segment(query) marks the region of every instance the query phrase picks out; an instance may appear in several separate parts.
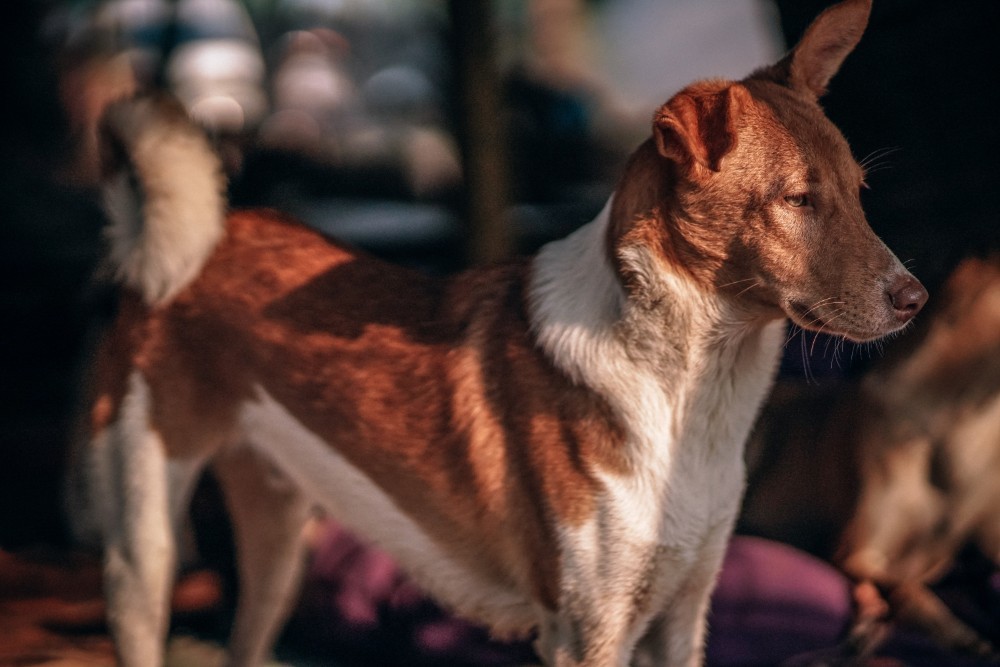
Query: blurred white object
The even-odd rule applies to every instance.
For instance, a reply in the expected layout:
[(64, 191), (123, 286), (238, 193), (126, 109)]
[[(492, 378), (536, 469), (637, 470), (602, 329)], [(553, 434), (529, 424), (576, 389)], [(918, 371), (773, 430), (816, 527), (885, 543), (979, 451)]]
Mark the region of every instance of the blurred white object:
[(176, 22), (181, 43), (174, 49), (167, 64), (167, 81), (192, 116), (209, 129), (227, 134), (238, 134), (256, 127), (266, 115), (268, 108), (264, 87), (266, 68), (253, 25), (243, 6), (234, 0), (180, 0), (176, 7)]
[(261, 139), (266, 144), (311, 152), (338, 152), (345, 126), (358, 113), (360, 104), (355, 84), (343, 65), (349, 49), (346, 40), (333, 30), (316, 28), (311, 30), (295, 30), (286, 34), (279, 45), (278, 61), (271, 82), (273, 111), (261, 128)]
[(273, 99), (277, 109), (298, 109), (312, 114), (318, 118), (356, 104), (356, 92), (354, 84), (342, 67), (343, 53), (347, 48), (333, 31), (316, 29), (312, 31), (299, 30), (289, 33), (283, 39), (283, 51), (272, 82)]
[(618, 96), (652, 113), (654, 109), (692, 80), (714, 77), (740, 79), (758, 67), (775, 61), (785, 50), (775, 7), (766, 0), (615, 0), (601, 5), (595, 26), (602, 39), (601, 64)]
[(167, 75), (171, 87), (188, 110), (199, 122), (216, 131), (238, 133), (259, 123), (268, 109), (263, 90), (265, 67), (259, 50), (253, 44), (241, 39), (197, 39), (176, 48), (168, 64)]

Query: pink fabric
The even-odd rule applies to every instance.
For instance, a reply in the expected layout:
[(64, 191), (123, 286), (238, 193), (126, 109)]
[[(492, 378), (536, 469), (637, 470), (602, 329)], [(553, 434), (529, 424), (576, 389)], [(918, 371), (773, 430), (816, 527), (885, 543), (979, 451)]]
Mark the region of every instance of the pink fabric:
[(778, 664), (799, 654), (835, 645), (849, 624), (851, 613), (851, 597), (849, 582), (828, 564), (791, 547), (759, 538), (737, 537), (731, 543), (714, 596), (709, 621), (708, 661), (715, 667)]
[[(429, 600), (402, 574), (389, 556), (366, 546), (332, 523), (318, 543), (306, 580), (302, 602), (290, 629), (295, 643), (336, 659), (338, 665), (497, 667), (538, 663), (528, 642), (502, 643), (490, 640), (487, 631), (453, 617)], [(740, 667), (815, 664), (815, 657), (837, 645), (851, 621), (850, 583), (830, 565), (791, 547), (763, 539), (738, 536), (732, 542), (713, 598), (707, 649), (708, 667)], [(973, 666), (977, 663), (941, 653), (923, 638), (900, 633), (874, 665), (906, 664), (911, 667)], [(1000, 580), (996, 587), (980, 593), (991, 598), (995, 613), (1000, 611)], [(1000, 612), (989, 617), (995, 629)], [(968, 582), (956, 588), (968, 591)]]
[(312, 650), (320, 650), (350, 665), (411, 666), (491, 666), (526, 664), (535, 659), (528, 642), (504, 643), (493, 641), (484, 629), (451, 616), (426, 597), (397, 567), (393, 560), (382, 552), (364, 545), (349, 533), (331, 523), (315, 550), (303, 590), (303, 598), (290, 629), (296, 640)]

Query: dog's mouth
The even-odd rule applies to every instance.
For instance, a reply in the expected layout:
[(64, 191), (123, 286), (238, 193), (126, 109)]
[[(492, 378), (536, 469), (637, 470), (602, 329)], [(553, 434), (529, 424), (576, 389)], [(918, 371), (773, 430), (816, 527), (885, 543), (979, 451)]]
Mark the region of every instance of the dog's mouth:
[(842, 337), (857, 343), (869, 342), (893, 333), (906, 326), (888, 318), (859, 318), (857, 313), (843, 300), (829, 299), (811, 304), (793, 299), (787, 302), (785, 311), (793, 323), (806, 330)]
[[(805, 329), (835, 334), (840, 333), (836, 328), (836, 321), (843, 313), (842, 309), (838, 314), (836, 307), (833, 312), (828, 313), (824, 303), (809, 305), (800, 301), (789, 301), (786, 311), (795, 324)], [(838, 305), (843, 302), (837, 302)]]

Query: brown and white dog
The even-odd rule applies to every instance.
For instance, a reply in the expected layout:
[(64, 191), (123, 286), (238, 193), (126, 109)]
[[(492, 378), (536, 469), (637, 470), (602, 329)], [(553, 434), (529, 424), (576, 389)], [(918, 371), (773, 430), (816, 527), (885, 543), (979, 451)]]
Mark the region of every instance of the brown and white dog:
[[(159, 665), (175, 558), (174, 537), (193, 483), (206, 465), (215, 468), (233, 513), (243, 586), (231, 647), (233, 664), (256, 664), (269, 647), (293, 592), (301, 549), (299, 530), (313, 502), (391, 553), (440, 601), (502, 633), (538, 632), (537, 651), (547, 665), (700, 665), (707, 604), (740, 503), (744, 482), (744, 439), (772, 382), (787, 316), (800, 325), (866, 341), (900, 330), (922, 306), (927, 293), (870, 230), (858, 201), (864, 173), (816, 101), (868, 23), (870, 0), (847, 0), (822, 13), (788, 57), (740, 82), (705, 81), (682, 90), (655, 113), (652, 137), (636, 150), (614, 195), (595, 220), (527, 260), (437, 280), (355, 253), (272, 211), (223, 212), (222, 180), (206, 143), (178, 112), (148, 98), (117, 105), (106, 116), (105, 141), (128, 167), (109, 181), (111, 261), (122, 284), (119, 311), (96, 357), (80, 507), (91, 508), (79, 528), (99, 534), (104, 546), (109, 620), (123, 665)], [(127, 186), (135, 180), (143, 187), (140, 199)]]

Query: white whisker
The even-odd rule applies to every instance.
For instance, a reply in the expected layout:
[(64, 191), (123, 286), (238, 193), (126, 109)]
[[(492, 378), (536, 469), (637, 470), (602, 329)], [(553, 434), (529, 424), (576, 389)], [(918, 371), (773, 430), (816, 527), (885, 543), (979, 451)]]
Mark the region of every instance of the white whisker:
[(762, 284), (758, 281), (746, 287), (736, 294), (735, 297), (738, 297), (755, 287), (757, 287), (761, 285)]
[(718, 286), (718, 289), (722, 289), (746, 282), (755, 281), (760, 282), (756, 278), (748, 278), (737, 280), (724, 284)]

